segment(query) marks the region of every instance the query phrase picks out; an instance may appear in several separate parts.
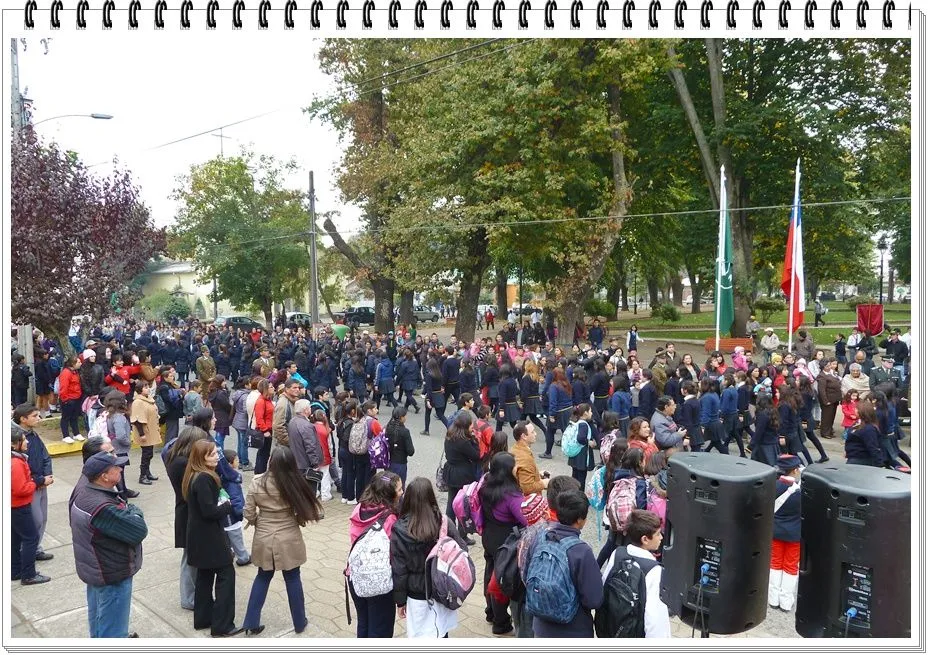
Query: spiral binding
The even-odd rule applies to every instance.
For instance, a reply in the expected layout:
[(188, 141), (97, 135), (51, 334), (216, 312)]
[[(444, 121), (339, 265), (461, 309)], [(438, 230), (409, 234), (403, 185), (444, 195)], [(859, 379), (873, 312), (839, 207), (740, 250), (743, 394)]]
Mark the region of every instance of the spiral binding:
[[(553, 30), (565, 17), (570, 30), (581, 30), (584, 7), (583, 0), (571, 0), (567, 17), (558, 7), (557, 0), (545, 0), (542, 19), (544, 30)], [(271, 0), (258, 0), (257, 5), (257, 29), (264, 30), (270, 29), (274, 10)], [(415, 30), (427, 29), (428, 0), (416, 0), (410, 9)], [(117, 0), (102, 0), (100, 5), (102, 29), (112, 30), (118, 9)], [(359, 10), (362, 30), (373, 30), (374, 16), (378, 11), (376, 0), (363, 0)], [(60, 30), (66, 13), (63, 0), (52, 0), (48, 9), (49, 25), (52, 30)], [(399, 29), (399, 15), (403, 10), (400, 0), (391, 0), (379, 9), (386, 13), (388, 30)], [(349, 0), (324, 0), (334, 3), (334, 22), (337, 30), (348, 29), (347, 13), (350, 9)], [(179, 0), (179, 26), (183, 30), (191, 29), (195, 9), (194, 0)], [(516, 10), (516, 24), (519, 30), (530, 30), (531, 0), (519, 0)], [(296, 26), (295, 14), (299, 9), (297, 0), (281, 0), (284, 29), (293, 30)], [(73, 11), (77, 30), (85, 30), (91, 9), (90, 0), (78, 0)], [(505, 0), (492, 0), (490, 23), (494, 30), (503, 30), (506, 8)], [(649, 30), (658, 29), (663, 8), (661, 0), (647, 0), (647, 26)], [(441, 0), (437, 19), (440, 30), (452, 29), (453, 0)], [(727, 0), (725, 8), (725, 28), (736, 30), (741, 9), (740, 0)], [(802, 25), (805, 30), (815, 30), (815, 16), (819, 9), (818, 0), (804, 0)], [(596, 30), (606, 30), (611, 9), (609, 0), (597, 0), (595, 11)], [(128, 29), (139, 30), (142, 0), (130, 0), (126, 5)], [(154, 28), (158, 31), (165, 30), (165, 15), (169, 8), (167, 0), (156, 0), (152, 6)], [(218, 30), (219, 0), (207, 0), (205, 4), (205, 23), (208, 30)], [(477, 29), (477, 17), (480, 7), (479, 0), (467, 0), (463, 18), (465, 27), (470, 30)], [(623, 30), (633, 30), (633, 16), (636, 11), (636, 0), (623, 0), (621, 7), (621, 26)], [(35, 30), (39, 9), (37, 0), (26, 0), (24, 4), (24, 25), (27, 30)], [(673, 28), (680, 31), (686, 27), (687, 0), (676, 0), (673, 7)], [(322, 28), (323, 0), (311, 0), (309, 7), (309, 25), (314, 31)], [(780, 0), (777, 9), (777, 27), (782, 30), (790, 29), (789, 15), (793, 8), (791, 0)], [(842, 29), (841, 15), (845, 8), (843, 0), (831, 0), (828, 25), (834, 30)], [(897, 10), (896, 0), (883, 0), (880, 25), (885, 30), (893, 29), (893, 12)], [(711, 19), (714, 9), (713, 0), (701, 0), (699, 11), (699, 28), (711, 30)], [(232, 29), (243, 30), (246, 0), (234, 0), (231, 13)], [(855, 15), (856, 26), (860, 31), (868, 28), (867, 14), (870, 10), (870, 0), (857, 0)], [(763, 15), (767, 11), (765, 0), (754, 0), (751, 10), (751, 28), (763, 29)], [(908, 8), (908, 25), (911, 29), (911, 2)]]

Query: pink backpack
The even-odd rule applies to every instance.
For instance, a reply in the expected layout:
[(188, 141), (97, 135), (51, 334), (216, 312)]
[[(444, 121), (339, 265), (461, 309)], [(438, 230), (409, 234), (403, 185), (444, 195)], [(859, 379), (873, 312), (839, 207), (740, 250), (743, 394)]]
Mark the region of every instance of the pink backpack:
[(473, 590), (476, 580), (476, 571), (475, 566), (467, 551), (454, 539), (448, 536), (448, 519), (443, 515), (439, 538), (426, 559), (427, 577), (427, 597), (452, 610), (459, 609), (469, 593)]
[(480, 480), (469, 484), (462, 488), (456, 495), (452, 503), (452, 509), (459, 523), (463, 527), (465, 534), (482, 534), (483, 522), (482, 505), (479, 495), (479, 491), (483, 484), (485, 475)]
[(606, 512), (613, 530), (621, 534), (625, 532), (631, 512), (636, 509), (636, 478), (628, 477), (619, 480), (614, 483), (609, 495), (606, 505)]
[(651, 489), (648, 495), (647, 506), (647, 510), (655, 513), (659, 516), (661, 523), (661, 530), (663, 530), (665, 523), (667, 503), (667, 497), (659, 494), (655, 489)]

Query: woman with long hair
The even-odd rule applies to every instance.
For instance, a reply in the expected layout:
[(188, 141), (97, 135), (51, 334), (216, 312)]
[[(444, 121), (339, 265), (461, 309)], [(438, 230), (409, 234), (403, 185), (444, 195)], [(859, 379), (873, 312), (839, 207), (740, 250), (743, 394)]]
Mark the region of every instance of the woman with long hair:
[(406, 407), (398, 406), (393, 408), (392, 416), (385, 430), (390, 446), (390, 463), (389, 470), (396, 474), (405, 485), (407, 475), (408, 458), (414, 455), (415, 449), (409, 429), (405, 425), (408, 413)]
[(811, 379), (803, 375), (798, 375), (796, 379), (798, 399), (800, 404), (799, 415), (800, 413), (801, 428), (806, 438), (811, 441), (818, 451), (820, 458), (817, 463), (824, 463), (830, 461), (820, 441), (814, 431), (814, 424), (813, 413), (816, 402)]
[(431, 481), (420, 477), (413, 480), (406, 488), (400, 507), (399, 518), (393, 527), (390, 540), (390, 557), (393, 570), (393, 598), (399, 617), (406, 620), (406, 633), (409, 638), (430, 637), (444, 637), (457, 626), (457, 610), (451, 610), (429, 598), (427, 594), (427, 578), (429, 574), (426, 559), (444, 528), (448, 536), (454, 539), (466, 551), (466, 544), (461, 538), (452, 520), (442, 516)]
[(199, 630), (210, 627), (212, 637), (227, 637), (240, 633), (242, 629), (234, 625), (235, 605), (235, 575), (232, 555), (223, 526), (223, 519), (233, 511), (228, 495), (220, 495), (221, 481), (216, 471), (220, 456), (216, 444), (211, 441), (197, 441), (192, 444), (181, 487), (183, 496), (188, 506), (188, 520), (186, 534), (186, 547), (189, 565), (197, 569), (194, 600), (194, 629)]
[(263, 440), (255, 455), (254, 471), (256, 475), (263, 473), (267, 470), (267, 464), (270, 454), (273, 441), (272, 437), (274, 405), (272, 400), (274, 391), (268, 380), (263, 378), (258, 378), (256, 384), (253, 376), (253, 385), (257, 394), (249, 414), (249, 427), (263, 435)]
[(882, 468), (885, 464), (880, 439), (879, 422), (875, 407), (870, 400), (866, 399), (857, 404), (857, 413), (859, 420), (858, 426), (850, 432), (845, 443), (845, 454), (848, 464), (864, 465)]
[(335, 428), (339, 444), (339, 462), (342, 473), (341, 490), (343, 503), (354, 505), (357, 501), (355, 493), (356, 486), (355, 473), (355, 460), (357, 456), (351, 453), (348, 448), (348, 444), (352, 427), (361, 414), (357, 399), (349, 398), (341, 405), (340, 420)]
[[(104, 404), (99, 421), (106, 426), (104, 430), (98, 430), (102, 436), (112, 436), (112, 443), (116, 457), (116, 463), (120, 466), (121, 475), (116, 487), (128, 498), (136, 498), (140, 492), (127, 488), (125, 480), (125, 468), (129, 463), (129, 456), (131, 445), (132, 428), (128, 417), (129, 409), (125, 395), (119, 392), (111, 391), (104, 399)], [(141, 389), (148, 389), (150, 385), (140, 380), (135, 384)], [(157, 422), (155, 428), (157, 432)]]
[[(350, 518), (349, 536), (350, 540), (349, 553), (361, 536), (375, 525), (379, 525), (389, 539), (398, 516), (399, 504), (403, 489), (403, 484), (399, 476), (390, 471), (380, 471), (375, 474), (362, 495)], [(357, 595), (351, 579), (351, 571), (347, 571), (348, 583), (357, 614), (357, 638), (392, 638), (394, 633), (395, 615), (392, 591), (380, 595), (362, 598)], [(398, 406), (395, 410), (406, 410)]]
[(255, 528), (251, 554), (253, 563), (259, 568), (250, 593), (243, 627), (248, 635), (259, 635), (266, 627), (259, 622), (270, 583), (276, 570), (282, 571), (295, 633), (302, 633), (308, 623), (299, 567), (307, 561), (305, 544), (301, 530), (307, 523), (319, 521), (324, 513), (309, 483), (299, 471), (293, 453), (289, 448), (283, 447), (275, 450), (270, 456), (267, 473), (253, 478), (248, 490), (244, 512), (247, 527), (252, 524)]
[(508, 603), (501, 603), (489, 593), (488, 589), (495, 566), (495, 555), (497, 550), (510, 535), (514, 527), (527, 527), (527, 522), (521, 510), (524, 497), (514, 473), (515, 458), (509, 452), (498, 452), (490, 459), (488, 471), (478, 493), (481, 503), (483, 518), (482, 542), (485, 562), (484, 577), (484, 594), (486, 601), (486, 614), (488, 622), (492, 622), (494, 635), (507, 634), (513, 630), (512, 620), (508, 612)]
[[(158, 410), (154, 399), (157, 392), (157, 385), (139, 380), (136, 384), (136, 392), (131, 407), (129, 419), (134, 429), (134, 438), (142, 450), (140, 465), (139, 484), (150, 485), (159, 478), (152, 475), (150, 467), (153, 456), (155, 446), (161, 446), (162, 440), (159, 425)], [(174, 425), (178, 423), (175, 418)]]
[(631, 421), (627, 438), (628, 448), (639, 448), (644, 452), (646, 464), (659, 451), (652, 431), (649, 422), (643, 417), (637, 417)]
[(543, 378), (539, 371), (538, 365), (531, 359), (526, 359), (523, 365), (523, 375), (520, 382), (520, 396), (523, 402), (521, 420), (531, 421), (538, 427), (541, 433), (545, 432), (546, 428), (540, 417), (544, 414), (541, 398), (540, 389)]
[(780, 454), (780, 448), (778, 439), (779, 429), (779, 411), (774, 405), (772, 395), (765, 393), (759, 393), (756, 397), (756, 403), (754, 435), (748, 447), (751, 453), (751, 459), (775, 467)]
[(496, 426), (497, 431), (502, 430), (504, 424), (509, 422), (510, 428), (514, 428), (516, 422), (520, 419), (522, 412), (519, 402), (519, 395), (520, 391), (518, 382), (514, 377), (515, 368), (513, 364), (507, 362), (500, 369), (499, 399)]
[(434, 357), (430, 357), (427, 363), (424, 378), (423, 394), (426, 406), (424, 430), (420, 434), (429, 436), (429, 428), (432, 410), (434, 410), (436, 416), (447, 429), (448, 422), (445, 416), (446, 401), (443, 383), (443, 379), (438, 359)]
[(569, 424), (572, 410), (573, 410), (572, 389), (562, 368), (558, 367), (554, 369), (551, 382), (548, 388), (548, 402), (549, 410), (545, 452), (539, 456), (546, 459), (551, 459), (557, 431), (564, 432)]
[(483, 456), (481, 465), (483, 472), (487, 472), (491, 461), (496, 454), (503, 452), (508, 452), (509, 449), (507, 433), (501, 430), (497, 430), (492, 434), (489, 447), (485, 455)]
[(174, 549), (183, 548), (180, 566), (180, 604), (183, 609), (193, 610), (196, 575), (196, 569), (188, 564), (186, 541), (188, 514), (188, 506), (182, 488), (183, 479), (192, 445), (197, 441), (210, 439), (209, 435), (201, 429), (193, 426), (186, 426), (180, 432), (178, 438), (168, 451), (165, 463), (166, 472), (175, 494), (174, 533)]
[(581, 447), (577, 454), (569, 458), (568, 463), (572, 469), (572, 475), (580, 484), (581, 488), (585, 487), (587, 473), (595, 468), (593, 453), (593, 448), (598, 445), (599, 432), (594, 421), (592, 408), (589, 403), (581, 403), (573, 409), (571, 422), (577, 424), (577, 442)]
[(216, 418), (215, 428), (215, 439), (220, 449), (225, 449), (225, 439), (229, 434), (229, 429), (231, 422), (231, 418), (232, 406), (230, 400), (229, 394), (225, 387), (225, 382), (226, 378), (222, 375), (215, 375), (208, 385), (207, 397), (209, 405), (213, 410)]
[[(630, 446), (623, 450), (618, 442), (613, 447), (607, 465), (604, 479), (606, 483), (603, 490), (604, 497), (607, 501), (615, 483), (621, 479), (630, 478), (635, 481), (636, 497), (634, 509), (647, 509), (647, 481), (645, 477), (645, 463), (644, 452), (639, 448)], [(610, 557), (618, 545), (625, 543), (625, 535), (620, 533), (606, 510), (603, 520), (609, 531), (607, 540), (597, 557), (597, 561), (601, 567)]]
[(779, 396), (778, 408), (780, 425), (779, 436), (779, 444), (789, 453), (798, 456), (801, 452), (805, 457), (807, 462), (810, 466), (813, 461), (801, 437), (801, 429), (799, 414), (799, 399), (794, 388), (787, 384), (783, 384), (778, 388)]
[(456, 520), (452, 505), (454, 498), (459, 490), (477, 479), (480, 472), (479, 446), (476, 438), (473, 433), (473, 426), (471, 414), (462, 412), (457, 416), (447, 432), (444, 443), (445, 465), (445, 480), (448, 486), (448, 496), (446, 510), (446, 514), (451, 521)]
[(720, 413), (721, 400), (719, 394), (719, 384), (717, 380), (704, 375), (699, 382), (699, 407), (700, 411), (699, 422), (704, 438), (710, 443), (703, 452), (709, 452), (713, 447), (721, 454), (729, 454)]

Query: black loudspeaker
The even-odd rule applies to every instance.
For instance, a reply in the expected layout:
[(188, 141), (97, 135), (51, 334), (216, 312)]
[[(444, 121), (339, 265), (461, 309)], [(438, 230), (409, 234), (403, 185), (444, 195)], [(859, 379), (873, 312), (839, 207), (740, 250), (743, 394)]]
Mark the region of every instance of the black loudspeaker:
[(685, 623), (700, 629), (702, 633), (735, 634), (751, 629), (762, 622), (766, 616), (776, 482), (776, 472), (772, 467), (752, 460), (711, 453), (675, 453), (669, 461), (667, 532), (662, 563), (665, 569), (661, 585), (661, 600)]
[(810, 466), (801, 475), (802, 511), (802, 544), (796, 613), (796, 630), (802, 637), (856, 637), (907, 638), (911, 636), (911, 544), (911, 484), (909, 475), (886, 469), (855, 465), (828, 463)]

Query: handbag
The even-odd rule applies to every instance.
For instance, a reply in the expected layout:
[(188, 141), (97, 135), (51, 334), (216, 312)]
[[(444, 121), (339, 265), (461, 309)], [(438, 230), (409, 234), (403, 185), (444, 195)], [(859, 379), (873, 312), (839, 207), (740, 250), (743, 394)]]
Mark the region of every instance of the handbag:
[(444, 453), (442, 453), (435, 475), (435, 480), (436, 488), (441, 492), (448, 492), (448, 487), (445, 476), (445, 460)]
[(304, 474), (305, 479), (312, 484), (316, 485), (320, 484), (324, 476), (321, 470), (312, 469), (308, 469)]
[(249, 441), (249, 447), (259, 449), (264, 445), (266, 438), (262, 432), (256, 429), (249, 427), (247, 430), (247, 434)]

